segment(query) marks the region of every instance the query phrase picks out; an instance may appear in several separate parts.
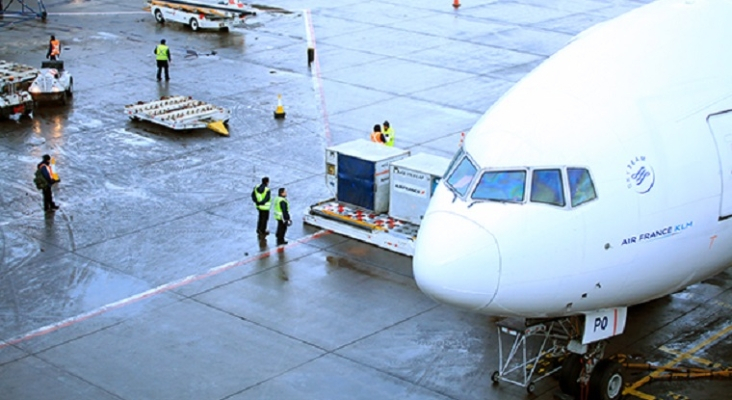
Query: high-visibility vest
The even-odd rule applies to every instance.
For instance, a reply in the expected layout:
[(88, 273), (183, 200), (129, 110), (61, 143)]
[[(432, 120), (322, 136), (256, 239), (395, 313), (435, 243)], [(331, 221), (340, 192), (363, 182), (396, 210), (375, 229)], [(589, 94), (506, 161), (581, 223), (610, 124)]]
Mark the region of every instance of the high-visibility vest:
[(383, 143), (382, 138), (382, 132), (372, 132), (370, 137), (372, 142), (381, 143)]
[(283, 212), (281, 206), (283, 202), (287, 204), (288, 206), (288, 211), (289, 209), (289, 203), (285, 197), (280, 197), (278, 196), (275, 200), (274, 214), (275, 220), (279, 221), (283, 220)]
[(385, 144), (388, 146), (392, 147), (394, 146), (395, 136), (393, 129), (393, 128), (390, 127), (383, 132), (386, 140)]
[(168, 49), (169, 49), (167, 45), (159, 44), (156, 48), (156, 60), (161, 61), (167, 61), (168, 59)]
[(50, 42), (51, 46), (51, 51), (50, 55), (52, 56), (56, 56), (60, 55), (60, 41), (58, 40), (53, 40)]
[[(265, 187), (264, 191), (261, 193), (257, 190), (259, 186), (255, 186), (254, 189), (255, 196), (257, 200), (257, 203), (259, 203), (263, 201), (266, 196), (270, 191), (269, 187)], [(271, 200), (268, 200), (267, 202), (261, 205), (257, 204), (256, 208), (263, 211), (265, 211), (270, 210)]]

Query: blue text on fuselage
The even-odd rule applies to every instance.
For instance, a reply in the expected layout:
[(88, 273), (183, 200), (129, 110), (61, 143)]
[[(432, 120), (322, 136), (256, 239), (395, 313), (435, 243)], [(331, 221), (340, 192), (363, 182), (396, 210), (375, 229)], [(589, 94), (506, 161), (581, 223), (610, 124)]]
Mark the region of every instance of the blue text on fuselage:
[(661, 229), (655, 230), (651, 232), (644, 232), (636, 236), (633, 236), (623, 240), (621, 245), (625, 245), (653, 239), (658, 239), (666, 237), (680, 232), (693, 226), (693, 221), (691, 221), (686, 223), (665, 227)]

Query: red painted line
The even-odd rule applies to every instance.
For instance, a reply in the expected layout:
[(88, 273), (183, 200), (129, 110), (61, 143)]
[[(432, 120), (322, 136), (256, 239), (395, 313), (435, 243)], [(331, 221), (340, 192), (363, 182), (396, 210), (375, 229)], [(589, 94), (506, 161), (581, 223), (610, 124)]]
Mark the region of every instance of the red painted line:
[(276, 247), (243, 260), (231, 262), (212, 268), (205, 272), (200, 274), (188, 276), (159, 286), (126, 298), (100, 307), (85, 313), (56, 322), (4, 341), (0, 341), (0, 349), (38, 337), (106, 313), (133, 304), (137, 302), (210, 277), (243, 265), (272, 256), (272, 255), (283, 252), (287, 248), (293, 247), (310, 241), (326, 235), (333, 232), (326, 230), (322, 230), (300, 239), (288, 245)]
[(309, 39), (308, 45), (312, 47), (314, 51), (314, 69), (313, 82), (314, 88), (319, 98), (324, 128), (326, 147), (330, 147), (332, 143), (332, 136), (329, 123), (329, 116), (327, 110), (321, 75), (321, 71), (319, 62), (319, 58), (316, 46), (315, 34), (310, 9), (306, 9), (304, 13), (306, 28)]

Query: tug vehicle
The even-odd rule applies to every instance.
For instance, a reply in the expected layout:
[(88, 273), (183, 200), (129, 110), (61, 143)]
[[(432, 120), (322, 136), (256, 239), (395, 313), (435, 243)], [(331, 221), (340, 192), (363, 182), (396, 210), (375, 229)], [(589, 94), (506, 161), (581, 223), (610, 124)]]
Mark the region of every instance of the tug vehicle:
[(163, 23), (170, 21), (181, 23), (189, 26), (194, 31), (201, 29), (218, 29), (222, 31), (227, 31), (236, 26), (243, 24), (246, 17), (257, 14), (249, 7), (238, 0), (233, 0), (214, 2), (210, 2), (199, 0), (150, 0), (147, 7), (158, 23)]
[(73, 78), (69, 72), (65, 70), (63, 61), (59, 60), (53, 60), (51, 61), (44, 61), (38, 75), (31, 84), (28, 90), (30, 94), (35, 102), (49, 102), (56, 101), (66, 105), (69, 99), (73, 94)]

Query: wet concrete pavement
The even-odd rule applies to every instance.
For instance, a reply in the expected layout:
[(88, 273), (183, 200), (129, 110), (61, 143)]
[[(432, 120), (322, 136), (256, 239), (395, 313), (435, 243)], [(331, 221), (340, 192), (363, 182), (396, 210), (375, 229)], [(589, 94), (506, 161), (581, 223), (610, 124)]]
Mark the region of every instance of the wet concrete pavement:
[[(306, 206), (331, 197), (324, 182), (324, 147), (368, 136), (372, 126), (388, 118), (397, 132), (397, 147), (449, 157), (457, 148), (461, 136), (504, 91), (581, 30), (644, 4), (634, 0), (554, 1), (465, 1), (457, 12), (449, 2), (395, 1), (282, 1), (273, 5), (288, 12), (262, 12), (249, 26), (229, 32), (193, 32), (179, 24), (158, 25), (140, 2), (92, 1), (47, 1), (48, 20), (8, 23), (0, 27), (0, 59), (40, 66), (50, 33), (62, 40), (62, 56), (75, 81), (75, 96), (70, 105), (39, 105), (32, 120), (0, 121), (0, 340), (0, 399), (526, 399), (525, 389), (506, 384), (494, 387), (489, 377), (497, 367), (497, 331), (492, 320), (439, 305), (426, 298), (413, 284), (410, 259), (299, 223)], [(639, 355), (660, 365), (708, 361), (728, 366), (732, 277), (727, 273), (683, 292), (631, 310), (626, 334), (611, 341), (611, 350)], [(178, 132), (125, 118), (123, 105), (175, 94), (186, 95), (232, 109), (229, 138), (205, 130)], [(256, 213), (249, 199), (250, 189), (266, 174), (274, 187), (287, 186), (296, 223), (288, 231), (289, 246), (277, 249), (272, 235), (262, 244), (255, 235)], [(727, 380), (640, 384), (634, 398), (724, 398), (732, 387)], [(45, 153), (55, 156), (61, 181), (55, 194), (62, 210), (45, 216), (40, 195), (31, 184), (34, 168)], [(164, 37), (172, 50), (171, 82), (156, 83), (152, 49)], [(532, 398), (549, 399), (558, 388), (555, 379), (540, 381)], [(317, 61), (310, 69), (307, 64), (308, 21), (312, 21)], [(281, 122), (272, 117), (280, 93), (288, 116)], [(643, 377), (628, 373), (630, 384)]]

